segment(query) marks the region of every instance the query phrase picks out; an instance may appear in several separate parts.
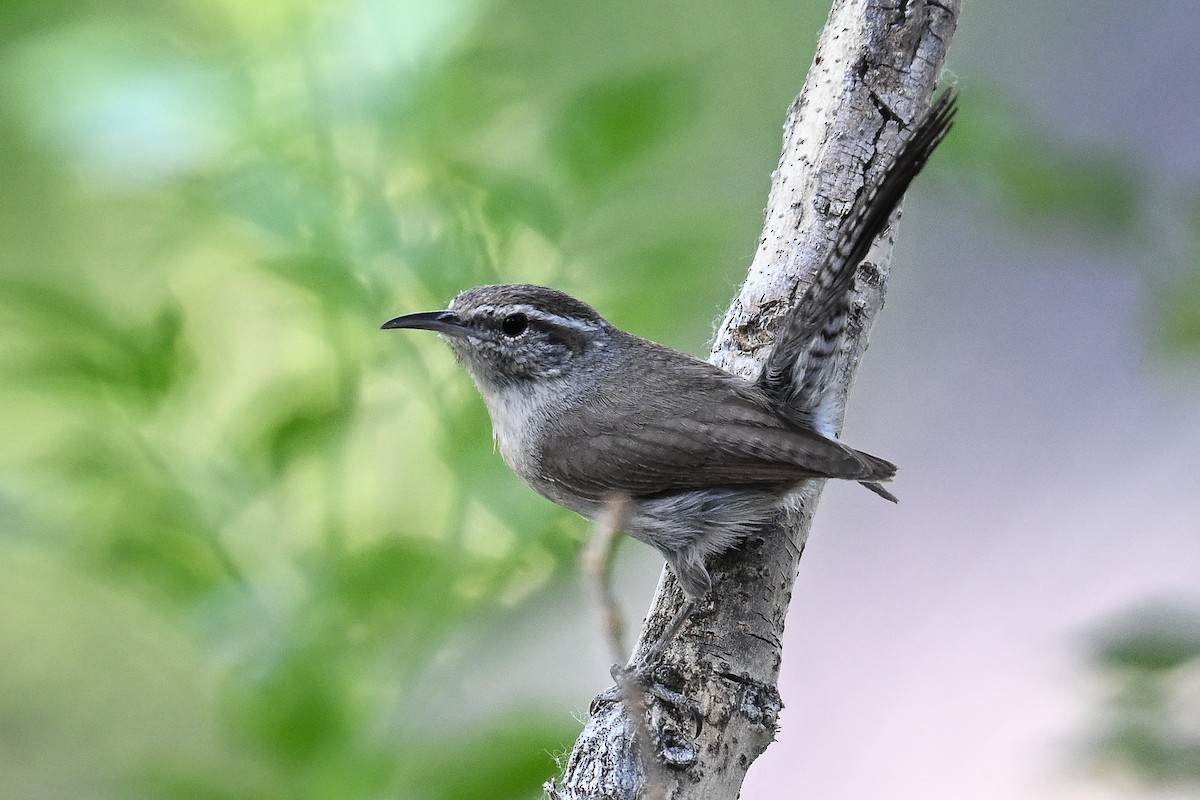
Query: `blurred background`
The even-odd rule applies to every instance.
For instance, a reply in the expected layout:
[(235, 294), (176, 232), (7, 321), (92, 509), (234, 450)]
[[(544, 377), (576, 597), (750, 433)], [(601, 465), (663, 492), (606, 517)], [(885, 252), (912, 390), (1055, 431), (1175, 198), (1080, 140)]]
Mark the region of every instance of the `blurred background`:
[[(591, 696), (608, 685), (608, 658), (576, 562), (587, 526), (523, 488), (493, 453), (483, 403), (436, 338), (378, 331), (397, 313), (439, 308), (462, 287), (497, 281), (547, 282), (585, 298), (617, 325), (700, 355), (753, 255), (787, 105), (799, 89), (829, 5), (823, 0), (770, 4), (344, 0), (14, 1), (0, 9), (0, 790), (2, 798), (533, 798), (572, 744)], [(887, 300), (848, 415), (847, 440), (901, 464), (896, 508), (853, 486), (829, 486), (804, 557), (785, 643), (781, 737), (751, 770), (742, 797), (1108, 798), (1200, 796), (1200, 172), (1194, 2), (968, 2), (948, 63), (963, 97), (959, 124), (907, 201)], [(620, 553), (617, 579), (633, 622), (647, 606), (662, 561), (634, 542)]]

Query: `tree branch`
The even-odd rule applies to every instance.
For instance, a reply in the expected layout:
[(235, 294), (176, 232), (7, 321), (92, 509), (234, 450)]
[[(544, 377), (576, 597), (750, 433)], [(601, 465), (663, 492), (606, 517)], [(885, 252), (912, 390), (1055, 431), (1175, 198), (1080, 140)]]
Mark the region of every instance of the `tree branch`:
[[(754, 378), (773, 342), (773, 331), (807, 287), (858, 193), (894, 158), (905, 131), (930, 103), (960, 11), (962, 0), (835, 0), (802, 92), (787, 113), (781, 162), (773, 177), (763, 234), (748, 276), (717, 333), (710, 361), (732, 372)], [(776, 687), (785, 617), (796, 572), (823, 481), (812, 481), (799, 490), (778, 529), (753, 538), (710, 564), (714, 589), (664, 655), (657, 676), (666, 690), (647, 697), (645, 727), (635, 724), (618, 691), (598, 696), (560, 780), (545, 787), (550, 798), (735, 798), (748, 768), (773, 739), (781, 701)], [(890, 263), (891, 235), (878, 240), (858, 273), (856, 299), (837, 391), (839, 429), (846, 397), (883, 297)], [(665, 569), (635, 653), (635, 660), (653, 643), (684, 600), (669, 569)], [(638, 731), (649, 729), (655, 752), (640, 753)]]

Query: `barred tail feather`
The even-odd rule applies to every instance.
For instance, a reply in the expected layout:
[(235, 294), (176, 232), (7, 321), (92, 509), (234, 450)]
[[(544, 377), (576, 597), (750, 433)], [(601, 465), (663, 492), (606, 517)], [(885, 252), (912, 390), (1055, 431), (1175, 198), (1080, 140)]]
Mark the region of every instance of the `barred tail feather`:
[(820, 426), (819, 409), (828, 387), (835, 355), (839, 349), (850, 307), (857, 268), (883, 230), (907, 189), (951, 127), (956, 110), (956, 95), (951, 88), (940, 96), (921, 120), (879, 182), (862, 193), (841, 225), (834, 246), (818, 270), (813, 281), (784, 325), (757, 381), (785, 416), (807, 426)]
[(879, 482), (869, 481), (861, 481), (860, 484), (881, 497), (894, 503), (898, 503), (898, 498), (881, 485)]

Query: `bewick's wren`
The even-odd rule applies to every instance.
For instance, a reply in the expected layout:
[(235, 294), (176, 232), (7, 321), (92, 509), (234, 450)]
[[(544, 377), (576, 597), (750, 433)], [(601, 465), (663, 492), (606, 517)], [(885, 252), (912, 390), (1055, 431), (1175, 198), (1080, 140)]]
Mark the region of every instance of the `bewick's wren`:
[(586, 304), (554, 289), (529, 285), (480, 286), (460, 293), (446, 310), (396, 317), (382, 327), (432, 330), (442, 335), (470, 373), (487, 404), (500, 452), (511, 468), (540, 495), (592, 519), (612, 497), (625, 501), (625, 532), (657, 548), (666, 558), (690, 601), (704, 596), (712, 585), (705, 558), (725, 551), (772, 520), (786, 495), (807, 478), (841, 478), (863, 482), (875, 491), (894, 500), (878, 483), (893, 478), (895, 465), (834, 441), (828, 406), (829, 389), (852, 299), (854, 271), (885, 226), (908, 186), (949, 129), (956, 106), (949, 91), (936, 102), (878, 183), (865, 189), (840, 228), (837, 241), (793, 314), (786, 320), (758, 378), (750, 382), (703, 361), (617, 329)]

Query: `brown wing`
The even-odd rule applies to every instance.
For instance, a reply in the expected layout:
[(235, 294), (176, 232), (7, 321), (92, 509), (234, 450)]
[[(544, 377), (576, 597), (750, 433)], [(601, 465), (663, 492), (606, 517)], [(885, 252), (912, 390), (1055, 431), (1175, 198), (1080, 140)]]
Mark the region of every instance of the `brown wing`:
[(615, 493), (639, 496), (717, 486), (778, 485), (809, 477), (832, 477), (859, 480), (885, 480), (895, 473), (893, 464), (854, 450), (811, 431), (790, 427), (769, 409), (762, 394), (752, 385), (711, 365), (653, 344), (653, 356), (642, 349), (636, 363), (653, 368), (649, 361), (669, 362), (669, 369), (649, 368), (645, 374), (658, 376), (654, 391), (638, 393), (621, 386), (605, 395), (594, 394), (572, 408), (571, 415), (552, 420), (544, 427), (538, 454), (542, 474), (575, 494), (596, 500)]

